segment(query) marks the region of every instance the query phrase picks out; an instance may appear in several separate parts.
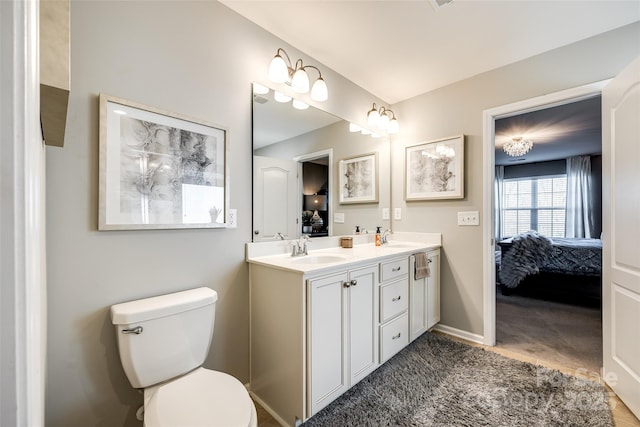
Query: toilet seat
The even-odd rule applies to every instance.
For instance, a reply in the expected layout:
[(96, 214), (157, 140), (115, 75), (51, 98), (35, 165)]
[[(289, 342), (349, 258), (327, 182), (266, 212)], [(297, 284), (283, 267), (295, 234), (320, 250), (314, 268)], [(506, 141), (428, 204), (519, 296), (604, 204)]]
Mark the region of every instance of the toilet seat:
[(186, 426), (197, 427), (211, 426), (238, 427), (253, 427), (257, 425), (257, 418), (254, 405), (245, 387), (235, 378), (227, 374), (202, 368), (198, 368), (190, 373), (171, 381), (144, 389), (144, 427), (165, 427)]

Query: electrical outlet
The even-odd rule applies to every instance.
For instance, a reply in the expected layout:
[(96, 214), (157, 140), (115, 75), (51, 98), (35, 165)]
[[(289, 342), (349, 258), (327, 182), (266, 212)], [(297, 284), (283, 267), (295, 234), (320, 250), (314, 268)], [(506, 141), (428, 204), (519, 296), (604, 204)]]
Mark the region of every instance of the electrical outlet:
[(479, 225), (479, 211), (468, 211), (466, 212), (458, 212), (458, 226), (475, 226)]
[(389, 208), (382, 208), (382, 219), (385, 220), (389, 220), (390, 218), (390, 213)]
[(402, 219), (402, 215), (401, 208), (394, 208), (394, 220), (400, 220)]
[(227, 214), (227, 228), (237, 228), (237, 210), (235, 209), (228, 209)]

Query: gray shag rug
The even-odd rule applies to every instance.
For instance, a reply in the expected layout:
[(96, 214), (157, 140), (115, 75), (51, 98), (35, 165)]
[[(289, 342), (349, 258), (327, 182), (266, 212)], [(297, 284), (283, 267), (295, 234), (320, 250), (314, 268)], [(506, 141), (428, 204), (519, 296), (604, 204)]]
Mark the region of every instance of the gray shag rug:
[(592, 426), (597, 427), (614, 426), (608, 404), (609, 393), (602, 385), (588, 380), (563, 374), (559, 371), (507, 358), (495, 353), (452, 340), (440, 335), (427, 332), (336, 400), (305, 422), (303, 427), (330, 426), (522, 426)]

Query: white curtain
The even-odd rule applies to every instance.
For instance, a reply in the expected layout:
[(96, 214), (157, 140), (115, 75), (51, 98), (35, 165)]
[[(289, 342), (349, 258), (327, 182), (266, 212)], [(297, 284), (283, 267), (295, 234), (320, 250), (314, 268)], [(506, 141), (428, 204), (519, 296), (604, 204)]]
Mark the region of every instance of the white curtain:
[(592, 205), (592, 201), (591, 164), (589, 156), (572, 157), (567, 159), (567, 184), (566, 207), (565, 232), (565, 237), (574, 238), (591, 238), (593, 230)]
[(502, 223), (501, 218), (502, 208), (504, 189), (504, 166), (497, 165), (495, 169), (494, 194), (495, 200), (494, 230), (495, 234), (496, 243), (502, 239)]

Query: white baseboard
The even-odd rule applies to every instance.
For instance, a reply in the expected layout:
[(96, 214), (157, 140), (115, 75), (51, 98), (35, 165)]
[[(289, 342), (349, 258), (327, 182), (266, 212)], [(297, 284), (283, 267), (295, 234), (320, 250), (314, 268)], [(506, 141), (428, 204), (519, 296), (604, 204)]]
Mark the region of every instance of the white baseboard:
[(272, 410), (265, 402), (253, 393), (250, 389), (250, 383), (245, 384), (245, 385), (252, 399), (257, 403), (267, 412), (282, 426), (288, 426), (287, 422), (274, 412)]
[(482, 335), (474, 334), (469, 332), (445, 325), (438, 323), (440, 324), (435, 325), (433, 329), (434, 330), (450, 335), (476, 343), (480, 344), (484, 344), (484, 338)]

